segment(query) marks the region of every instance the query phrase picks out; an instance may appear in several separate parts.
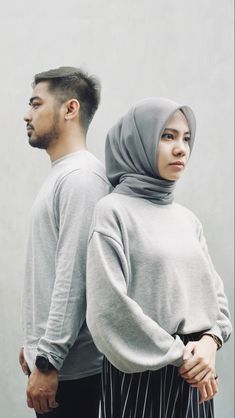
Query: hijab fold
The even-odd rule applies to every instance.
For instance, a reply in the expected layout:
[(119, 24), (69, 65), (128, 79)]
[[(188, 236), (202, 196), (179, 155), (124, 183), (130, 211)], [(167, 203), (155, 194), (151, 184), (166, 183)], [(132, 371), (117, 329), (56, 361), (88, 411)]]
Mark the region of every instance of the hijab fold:
[(161, 205), (172, 203), (174, 198), (173, 193), (175, 182), (161, 178), (156, 166), (158, 145), (165, 127), (168, 121), (177, 110), (181, 110), (185, 116), (190, 129), (190, 152), (194, 143), (196, 123), (194, 115), (190, 107), (176, 103), (168, 99), (162, 98), (148, 98), (139, 102), (130, 109), (108, 132), (106, 142), (105, 152), (107, 176), (114, 187), (114, 192), (146, 199)]

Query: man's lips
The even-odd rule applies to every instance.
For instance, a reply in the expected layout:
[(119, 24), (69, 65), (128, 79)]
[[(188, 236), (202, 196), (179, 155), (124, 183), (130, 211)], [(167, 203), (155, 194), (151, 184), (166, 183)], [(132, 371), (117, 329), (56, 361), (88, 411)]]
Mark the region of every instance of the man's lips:
[(31, 138), (32, 132), (34, 129), (31, 125), (27, 125), (26, 127), (26, 131), (29, 138), (30, 136)]
[(34, 129), (33, 126), (29, 125), (27, 125), (26, 128), (28, 130), (33, 130)]

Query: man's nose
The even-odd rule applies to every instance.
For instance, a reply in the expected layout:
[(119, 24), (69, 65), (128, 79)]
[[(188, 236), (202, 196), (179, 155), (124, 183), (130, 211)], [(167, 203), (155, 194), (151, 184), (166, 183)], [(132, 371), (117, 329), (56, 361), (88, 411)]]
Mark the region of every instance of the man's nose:
[(25, 113), (24, 117), (24, 121), (26, 122), (30, 122), (28, 121), (32, 120), (30, 113), (30, 110), (29, 110)]

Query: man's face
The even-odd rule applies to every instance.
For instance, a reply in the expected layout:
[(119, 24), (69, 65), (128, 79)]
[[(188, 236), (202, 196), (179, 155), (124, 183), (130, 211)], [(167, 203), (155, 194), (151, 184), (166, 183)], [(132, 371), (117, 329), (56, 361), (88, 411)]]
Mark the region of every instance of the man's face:
[(43, 149), (47, 149), (56, 142), (59, 136), (60, 132), (59, 126), (60, 118), (60, 108), (57, 101), (56, 96), (51, 93), (48, 89), (48, 81), (38, 82), (32, 93), (32, 96), (29, 101), (29, 108), (24, 118), (26, 124), (27, 134), (29, 139), (29, 143), (31, 146)]

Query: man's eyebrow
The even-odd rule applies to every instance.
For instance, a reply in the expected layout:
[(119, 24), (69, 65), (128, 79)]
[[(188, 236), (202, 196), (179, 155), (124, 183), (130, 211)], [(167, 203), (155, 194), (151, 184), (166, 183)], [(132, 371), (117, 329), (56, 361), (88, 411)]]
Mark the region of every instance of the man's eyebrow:
[(40, 100), (42, 99), (38, 96), (34, 96), (29, 99), (29, 103), (32, 104), (33, 101), (36, 100)]
[[(164, 132), (167, 131), (171, 131), (177, 133), (178, 131), (178, 130), (171, 128), (166, 128), (165, 127)], [(186, 134), (190, 135), (191, 134), (190, 131), (187, 131), (183, 133)]]

